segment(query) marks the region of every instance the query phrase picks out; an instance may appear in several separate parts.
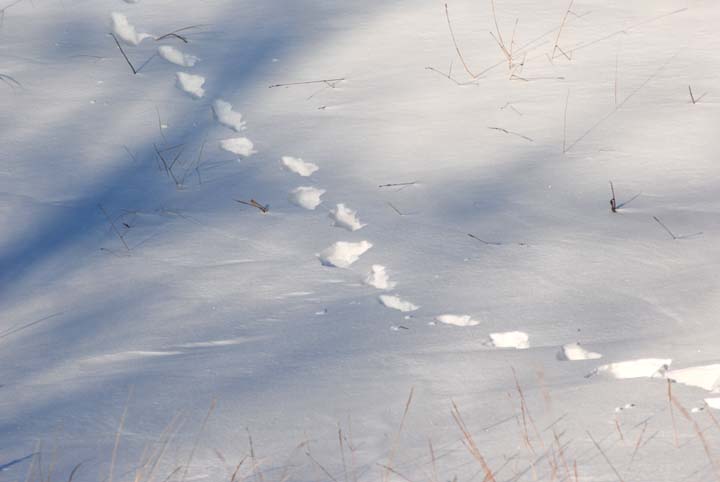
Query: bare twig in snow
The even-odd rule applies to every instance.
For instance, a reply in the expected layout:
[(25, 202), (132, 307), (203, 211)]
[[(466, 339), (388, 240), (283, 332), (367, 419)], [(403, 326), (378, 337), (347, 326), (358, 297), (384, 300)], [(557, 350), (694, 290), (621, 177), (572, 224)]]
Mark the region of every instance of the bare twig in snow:
[(132, 63), (129, 59), (117, 38), (113, 33), (108, 34), (113, 38), (122, 55), (131, 69), (135, 76), (138, 72)]
[(516, 136), (526, 140), (530, 142), (534, 142), (535, 141), (531, 138), (527, 136), (499, 127), (495, 127), (489, 126), (488, 129), (500, 131), (506, 134)]
[(249, 202), (235, 199), (236, 202), (256, 208), (262, 212), (264, 214), (268, 212), (269, 210), (269, 205), (263, 205), (257, 202), (256, 200), (252, 199)]
[(320, 83), (324, 83), (334, 88), (337, 83), (346, 80), (345, 78), (332, 78), (330, 79), (323, 79), (317, 80), (296, 82), (286, 83), (281, 83), (270, 85), (269, 88), (286, 87), (288, 86), (303, 85)]

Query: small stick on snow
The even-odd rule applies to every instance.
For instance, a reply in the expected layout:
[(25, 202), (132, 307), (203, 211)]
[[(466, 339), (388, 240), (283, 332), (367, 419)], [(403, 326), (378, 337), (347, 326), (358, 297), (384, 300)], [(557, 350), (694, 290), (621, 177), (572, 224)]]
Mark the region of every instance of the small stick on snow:
[(417, 181), (411, 181), (413, 182), (395, 183), (383, 184), (378, 186), (378, 188), (392, 187), (396, 187), (401, 186), (399, 187), (415, 185), (419, 182)]
[(593, 443), (615, 474), (620, 482), (625, 482), (621, 476), (606, 454), (601, 447), (593, 437), (589, 431), (585, 431), (590, 438)]
[(18, 87), (22, 88), (22, 84), (13, 77), (9, 75), (5, 74), (0, 74), (0, 81), (1, 81), (7, 85), (12, 88)]
[(469, 237), (478, 241), (486, 245), (493, 245), (498, 246), (503, 244), (500, 242), (492, 242), (486, 241), (470, 233), (468, 233), (468, 235)]
[(106, 218), (110, 225), (112, 229), (124, 246), (129, 253), (130, 248), (125, 240), (123, 235), (119, 231), (114, 222), (109, 216), (105, 209), (104, 209), (102, 205), (98, 204), (98, 206), (101, 211)]
[(701, 95), (700, 97), (696, 98), (694, 96), (690, 85), (688, 85), (689, 94), (692, 102), (694, 104), (698, 103), (703, 98), (707, 95), (707, 92)]
[(129, 59), (117, 38), (113, 33), (108, 34), (113, 38), (116, 44), (124, 58), (130, 67), (135, 76), (138, 72)]
[(616, 198), (612, 181), (609, 181), (610, 184), (612, 196), (610, 201), (611, 211), (614, 213), (618, 212), (617, 211), (617, 205)]
[(513, 135), (522, 138), (530, 142), (534, 142), (535, 141), (531, 138), (527, 136), (499, 127), (493, 127), (489, 126), (488, 129), (500, 131), (506, 133), (504, 134)]
[(235, 199), (235, 201), (241, 204), (247, 205), (258, 209), (264, 214), (268, 212), (269, 210), (269, 205), (263, 205), (257, 202), (256, 200), (252, 199), (249, 202)]
[(181, 28), (155, 38), (156, 41), (160, 41), (166, 38), (173, 37), (178, 39), (185, 43), (189, 43), (188, 38), (179, 34), (180, 33), (189, 30), (199, 28), (205, 25), (192, 25), (185, 27)]
[(332, 87), (334, 87), (336, 83), (347, 79), (343, 78), (333, 78), (331, 79), (325, 79), (309, 81), (305, 81), (288, 83), (282, 83), (270, 85), (269, 88), (285, 87), (290, 86), (311, 84), (322, 83), (328, 84)]

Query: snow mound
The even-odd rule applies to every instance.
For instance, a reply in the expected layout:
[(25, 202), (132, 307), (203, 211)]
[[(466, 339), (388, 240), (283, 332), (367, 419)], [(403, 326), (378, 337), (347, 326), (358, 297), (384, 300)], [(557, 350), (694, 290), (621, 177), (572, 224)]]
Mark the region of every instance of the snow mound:
[(222, 140), (220, 144), (221, 149), (241, 156), (248, 157), (256, 152), (253, 148), (253, 143), (248, 138), (242, 137), (234, 138)]
[(520, 331), (509, 331), (511, 332), (490, 333), (490, 338), (492, 345), (498, 348), (508, 348), (525, 349), (529, 348), (529, 337), (527, 333)]
[(358, 260), (360, 256), (372, 247), (372, 243), (363, 240), (359, 242), (337, 242), (332, 245), (321, 252), (318, 256), (322, 264), (326, 266), (344, 268), (348, 267)]
[(666, 377), (678, 383), (690, 386), (698, 387), (709, 391), (720, 392), (720, 364), (706, 365), (668, 371)]
[(124, 42), (130, 45), (136, 46), (145, 39), (154, 37), (150, 34), (137, 32), (134, 26), (130, 24), (127, 18), (124, 14), (116, 12), (111, 12), (112, 30), (117, 37)]
[(384, 290), (388, 290), (392, 289), (396, 286), (396, 282), (390, 281), (386, 271), (385, 267), (381, 265), (376, 264), (372, 265), (370, 273), (366, 276), (365, 283), (368, 285), (378, 289)]
[(302, 186), (293, 190), (290, 194), (289, 199), (294, 204), (309, 210), (314, 210), (321, 202), (321, 196), (326, 192), (325, 190), (307, 186)]
[(239, 132), (245, 129), (245, 123), (242, 118), (242, 114), (233, 110), (232, 106), (230, 103), (220, 99), (214, 101), (212, 108), (216, 120), (221, 124), (238, 132)]
[(291, 156), (283, 156), (281, 160), (284, 167), (285, 168), (290, 171), (304, 177), (307, 177), (311, 175), (315, 172), (319, 170), (319, 168), (315, 163), (307, 162), (300, 158), (296, 158)]
[(204, 96), (205, 92), (203, 88), (205, 81), (204, 77), (197, 75), (189, 74), (182, 72), (177, 72), (176, 76), (177, 80), (177, 86), (185, 92), (196, 98), (200, 98)]
[(387, 295), (380, 295), (379, 298), (380, 302), (386, 307), (398, 310), (402, 312), (410, 312), (419, 309), (418, 306), (410, 302), (403, 300), (397, 296)]
[(587, 377), (602, 373), (606, 373), (618, 379), (647, 378), (652, 378), (663, 377), (666, 371), (668, 366), (672, 363), (671, 359), (646, 358), (648, 359), (638, 359), (612, 363), (600, 366), (588, 375)]
[(193, 67), (199, 59), (195, 56), (188, 54), (186, 54), (174, 47), (165, 45), (158, 48), (158, 54), (167, 61), (176, 65), (187, 67)]
[(711, 408), (720, 410), (720, 397), (716, 397), (714, 398), (705, 398), (704, 400), (707, 405)]
[(557, 359), (561, 361), (570, 361), (587, 360), (598, 359), (603, 356), (599, 353), (589, 351), (584, 348), (578, 343), (571, 343), (562, 346), (560, 350), (557, 354)]
[(355, 231), (360, 229), (366, 225), (359, 221), (356, 211), (352, 210), (341, 203), (337, 204), (336, 208), (330, 211), (329, 216), (333, 221), (333, 226), (340, 227), (351, 231)]
[(461, 315), (445, 314), (436, 317), (436, 320), (442, 323), (450, 325), (466, 327), (469, 326), (477, 326), (480, 322), (471, 318), (471, 316), (467, 315)]

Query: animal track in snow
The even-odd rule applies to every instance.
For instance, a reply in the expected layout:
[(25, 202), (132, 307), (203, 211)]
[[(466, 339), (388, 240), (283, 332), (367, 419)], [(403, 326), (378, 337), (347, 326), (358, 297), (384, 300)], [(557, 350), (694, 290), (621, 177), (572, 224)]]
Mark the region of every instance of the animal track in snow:
[(600, 366), (588, 374), (586, 378), (599, 374), (606, 373), (618, 379), (647, 378), (663, 378), (667, 369), (672, 362), (672, 359), (646, 358), (648, 359), (638, 359), (612, 363)]
[(599, 359), (603, 356), (599, 353), (589, 351), (582, 347), (579, 342), (567, 344), (562, 346), (559, 352), (557, 353), (556, 358), (561, 361), (573, 361)]
[(194, 97), (199, 98), (203, 97), (205, 92), (203, 86), (205, 82), (205, 78), (199, 75), (195, 75), (182, 72), (176, 72), (176, 84), (180, 89)]
[(712, 364), (710, 365), (698, 366), (675, 370), (671, 370), (666, 373), (667, 378), (681, 384), (702, 388), (708, 391), (720, 392), (720, 364)]
[(418, 306), (410, 302), (403, 300), (397, 296), (389, 295), (380, 295), (379, 298), (380, 302), (386, 307), (404, 312), (410, 312), (419, 309)]
[(158, 48), (158, 53), (160, 57), (173, 64), (185, 67), (193, 67), (199, 59), (196, 56), (184, 53), (178, 49), (172, 46), (165, 45)]
[(326, 191), (318, 188), (307, 186), (302, 186), (295, 189), (290, 193), (289, 200), (294, 204), (309, 210), (314, 210), (321, 202), (321, 197)]
[(212, 108), (215, 119), (222, 125), (239, 132), (245, 129), (245, 122), (241, 113), (234, 111), (230, 103), (220, 99), (216, 99), (213, 104)]
[(290, 156), (282, 156), (281, 161), (285, 169), (304, 177), (307, 177), (311, 175), (320, 169), (315, 163), (304, 161), (303, 159)]
[(529, 348), (529, 337), (526, 332), (518, 331), (509, 331), (511, 332), (491, 333), (489, 336), (492, 345), (498, 348), (506, 348), (525, 349)]
[(476, 326), (480, 324), (480, 321), (474, 319), (469, 315), (463, 315), (445, 314), (436, 317), (436, 320), (442, 323), (450, 325), (463, 327)]
[(340, 227), (352, 231), (356, 231), (367, 225), (360, 222), (355, 211), (348, 208), (343, 204), (341, 203), (336, 205), (336, 208), (330, 211), (329, 216), (333, 221), (333, 226)]
[(145, 39), (154, 37), (151, 34), (145, 33), (138, 33), (133, 25), (130, 24), (127, 18), (124, 14), (116, 12), (111, 13), (112, 30), (117, 37), (124, 42), (130, 45), (136, 46)]
[(372, 243), (367, 241), (353, 242), (341, 242), (335, 243), (321, 252), (318, 256), (323, 265), (332, 267), (347, 268), (359, 259), (359, 257), (372, 247)]
[(365, 284), (381, 290), (390, 290), (394, 288), (397, 283), (390, 281), (384, 266), (376, 264), (377, 265), (372, 265), (370, 273), (367, 276), (365, 280)]
[(221, 149), (234, 154), (246, 157), (248, 157), (255, 153), (254, 146), (252, 142), (248, 138), (244, 137), (240, 137), (238, 138), (234, 138), (222, 140), (220, 144)]
[(614, 411), (617, 413), (630, 409), (634, 408), (637, 406), (633, 403), (629, 403), (622, 406), (615, 407)]

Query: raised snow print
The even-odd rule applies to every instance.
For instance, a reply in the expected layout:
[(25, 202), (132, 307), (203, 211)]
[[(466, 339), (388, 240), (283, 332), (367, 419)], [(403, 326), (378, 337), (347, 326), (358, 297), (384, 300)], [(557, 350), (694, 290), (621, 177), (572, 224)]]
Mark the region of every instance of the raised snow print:
[(203, 86), (205, 82), (205, 78), (199, 75), (190, 74), (183, 72), (176, 72), (177, 86), (179, 88), (194, 98), (200, 98), (204, 96), (205, 92)]
[(341, 242), (335, 243), (321, 252), (318, 256), (322, 264), (326, 266), (345, 268), (349, 267), (358, 260), (360, 256), (374, 246), (369, 241), (351, 242)]
[(230, 103), (220, 99), (216, 99), (213, 103), (212, 107), (215, 118), (219, 123), (237, 132), (239, 132), (245, 129), (246, 124), (241, 113), (234, 110)]
[(283, 156), (281, 160), (282, 164), (284, 168), (291, 172), (295, 173), (301, 176), (306, 177), (311, 176), (315, 172), (319, 170), (319, 167), (315, 164), (311, 162), (304, 161), (303, 159), (290, 156)]

